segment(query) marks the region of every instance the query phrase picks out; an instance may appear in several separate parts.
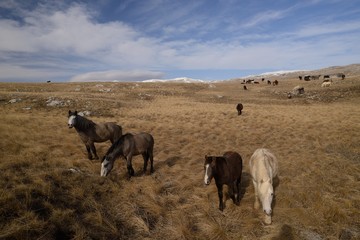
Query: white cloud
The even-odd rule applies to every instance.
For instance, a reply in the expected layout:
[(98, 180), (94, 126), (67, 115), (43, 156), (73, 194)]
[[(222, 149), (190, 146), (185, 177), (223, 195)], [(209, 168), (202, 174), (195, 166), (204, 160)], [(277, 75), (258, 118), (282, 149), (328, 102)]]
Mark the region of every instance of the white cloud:
[(264, 12), (257, 14), (252, 18), (244, 24), (241, 26), (244, 27), (249, 28), (257, 26), (257, 25), (282, 18), (285, 16), (287, 11), (267, 11), (265, 12)]
[(142, 81), (148, 79), (159, 79), (163, 77), (165, 75), (161, 72), (151, 71), (145, 71), (141, 70), (135, 71), (124, 71), (114, 70), (112, 71), (89, 72), (88, 73), (80, 74), (75, 76), (70, 79), (71, 82), (94, 82), (94, 81), (98, 82), (121, 81), (119, 82), (124, 81), (128, 82), (133, 81)]
[[(96, 20), (97, 13), (89, 9), (84, 5), (74, 4), (64, 9), (53, 5), (41, 5), (32, 11), (18, 10), (22, 22), (6, 19), (0, 19), (0, 80), (5, 80), (9, 78), (44, 78), (58, 76), (63, 79), (71, 75), (71, 81), (134, 81), (164, 77), (163, 71), (189, 69), (288, 69), (300, 66), (310, 69), (309, 65), (332, 63), (339, 59), (347, 63), (356, 59), (360, 52), (357, 42), (359, 38), (359, 23), (355, 20), (348, 22), (313, 24), (295, 28), (290, 32), (277, 31), (277, 33), (252, 31), (245, 34), (238, 32), (239, 37), (220, 36), (214, 39), (206, 40), (190, 36), (183, 40), (169, 40), (169, 35), (189, 32), (199, 27), (199, 31), (210, 30), (202, 16), (192, 19), (181, 20), (181, 22), (193, 22), (189, 25), (169, 25), (165, 27), (161, 19), (148, 24), (152, 28), (163, 26), (159, 32), (166, 34), (156, 37), (150, 36), (129, 25), (119, 21), (101, 23)], [(282, 11), (269, 11), (258, 14), (239, 27), (251, 28), (266, 22), (288, 17), (293, 9), (289, 8)], [(165, 23), (171, 23), (186, 16), (186, 8), (173, 14), (169, 12)], [(129, 71), (129, 69), (161, 69), (157, 71), (136, 70)], [(215, 20), (210, 20), (209, 25), (218, 27)], [(150, 10), (145, 8), (143, 13), (150, 14)], [(198, 6), (194, 4), (190, 9), (194, 9)], [(318, 38), (325, 34), (326, 38)], [(331, 59), (336, 54), (336, 59)], [(7, 5), (11, 6), (10, 0)]]

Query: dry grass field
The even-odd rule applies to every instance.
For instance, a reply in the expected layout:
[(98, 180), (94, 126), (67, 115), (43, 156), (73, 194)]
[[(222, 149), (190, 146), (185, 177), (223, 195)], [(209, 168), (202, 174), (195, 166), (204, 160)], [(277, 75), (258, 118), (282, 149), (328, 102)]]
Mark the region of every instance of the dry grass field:
[[(360, 76), (350, 76), (343, 80), (335, 79), (331, 88), (320, 88), (322, 80), (305, 82), (295, 78), (279, 78), (279, 86), (273, 86), (262, 83), (248, 86), (248, 90), (244, 91), (240, 80), (217, 83), (47, 83), (0, 83), (0, 239), (245, 239), (360, 239)], [(96, 122), (115, 121), (122, 126), (124, 132), (150, 132), (155, 138), (154, 161), (155, 173), (142, 175), (142, 159), (139, 155), (132, 160), (136, 175), (128, 181), (125, 161), (118, 158), (109, 177), (100, 177), (100, 161), (88, 161), (85, 148), (75, 130), (67, 127), (67, 114), (68, 110), (91, 111), (90, 119)], [(242, 191), (240, 206), (233, 205), (231, 198), (225, 197), (225, 208), (222, 213), (218, 209), (217, 189), (213, 181), (207, 188), (203, 183), (203, 163), (205, 154), (221, 155), (228, 150), (240, 152), (244, 165), (241, 185)], [(248, 161), (253, 152), (260, 147), (270, 148), (278, 158), (280, 172), (275, 191), (276, 198), (273, 204), (273, 222), (270, 226), (263, 223), (262, 212), (253, 210), (254, 191), (249, 174)], [(305, 94), (288, 100), (287, 95), (297, 84), (305, 87)], [(101, 158), (110, 146), (110, 142), (95, 144)], [(238, 116), (235, 107), (239, 101), (244, 105), (243, 115)], [(48, 106), (55, 99), (59, 105)], [(8, 102), (16, 98), (15, 104)]]

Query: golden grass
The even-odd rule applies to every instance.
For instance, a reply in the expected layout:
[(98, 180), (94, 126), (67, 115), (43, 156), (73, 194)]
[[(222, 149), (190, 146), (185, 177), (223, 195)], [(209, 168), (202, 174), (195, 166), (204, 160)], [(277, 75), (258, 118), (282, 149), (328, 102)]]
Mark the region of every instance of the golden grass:
[[(0, 239), (249, 239), (336, 239), (340, 237), (352, 239), (360, 238), (360, 108), (360, 77), (349, 77), (344, 81), (338, 80), (329, 88), (320, 88), (320, 81), (303, 82), (293, 79), (282, 79), (277, 87), (264, 84), (248, 86), (249, 90), (245, 92), (238, 81), (206, 84), (152, 83), (80, 83), (22, 84), (0, 83), (0, 173)], [(90, 118), (96, 122), (115, 121), (122, 125), (124, 132), (149, 132), (155, 137), (155, 174), (141, 175), (142, 157), (135, 157), (133, 163), (136, 174), (130, 181), (126, 180), (126, 168), (123, 159), (117, 159), (113, 170), (107, 178), (100, 177), (100, 161), (87, 161), (85, 148), (74, 129), (67, 129), (67, 113), (68, 109), (93, 112)], [(273, 211), (273, 223), (269, 226), (264, 226), (262, 212), (253, 210), (254, 193), (248, 170), (248, 161), (254, 150), (260, 147), (268, 147), (278, 156), (280, 171)], [(203, 161), (206, 154), (220, 155), (229, 150), (241, 153), (244, 163), (240, 206), (235, 206), (225, 193), (225, 212), (218, 211), (217, 190), (214, 183), (207, 187), (203, 187)], [(286, 93), (301, 82), (305, 89), (306, 95), (287, 100)], [(46, 101), (51, 98), (63, 101), (65, 105), (57, 107), (46, 106)], [(96, 144), (100, 158), (106, 151), (111, 143)], [(239, 101), (244, 105), (243, 115), (238, 116), (235, 107)], [(18, 103), (8, 104), (9, 99), (21, 99)], [(106, 88), (112, 89), (109, 93), (101, 92)]]

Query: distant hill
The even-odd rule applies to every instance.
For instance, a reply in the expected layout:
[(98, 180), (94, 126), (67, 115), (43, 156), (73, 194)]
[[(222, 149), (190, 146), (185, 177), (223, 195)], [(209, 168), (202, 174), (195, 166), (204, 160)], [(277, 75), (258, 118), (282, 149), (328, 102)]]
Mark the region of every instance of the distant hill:
[[(350, 64), (352, 65), (340, 66), (334, 66), (316, 70), (283, 70), (271, 72), (261, 73), (263, 74), (245, 76), (231, 79), (219, 80), (220, 81), (227, 81), (243, 79), (275, 78), (275, 77), (280, 79), (283, 78), (297, 78), (298, 76), (311, 75), (334, 75), (342, 73), (348, 76), (356, 76), (360, 75), (360, 64)], [(187, 77), (178, 77), (180, 78), (166, 79), (152, 79), (141, 81), (144, 82), (168, 82), (189, 83), (206, 83), (211, 82), (205, 80), (189, 78)], [(210, 81), (212, 82), (217, 82), (219, 81)]]
[(360, 75), (360, 64), (350, 64), (352, 65), (340, 66), (333, 66), (321, 69), (315, 70), (297, 70), (283, 71), (279, 71), (263, 73), (258, 75), (253, 75), (244, 77), (240, 77), (237, 79), (258, 78), (283, 78), (281, 77), (288, 78), (295, 78), (299, 76), (310, 75), (334, 75), (342, 73), (346, 75), (347, 76), (356, 76)]
[(194, 79), (185, 77), (178, 77), (180, 78), (166, 79), (151, 79), (143, 81), (144, 82), (173, 82), (190, 83), (197, 83), (202, 82), (200, 83), (206, 82), (206, 81), (198, 79)]

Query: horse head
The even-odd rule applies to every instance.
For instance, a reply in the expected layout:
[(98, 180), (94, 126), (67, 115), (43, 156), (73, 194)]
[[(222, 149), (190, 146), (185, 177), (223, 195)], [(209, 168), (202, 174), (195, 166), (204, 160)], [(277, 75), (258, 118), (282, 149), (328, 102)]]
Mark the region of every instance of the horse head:
[(105, 155), (102, 160), (101, 166), (101, 170), (100, 175), (103, 176), (107, 176), (109, 174), (113, 167), (114, 162), (112, 158), (106, 155)]
[(77, 114), (78, 114), (77, 111), (73, 112), (72, 113), (70, 109), (69, 111), (68, 116), (68, 127), (71, 128), (75, 126), (76, 122)]
[(274, 195), (273, 185), (272, 184), (271, 179), (270, 179), (266, 181), (262, 181), (261, 180), (259, 189), (260, 193), (260, 199), (262, 204), (263, 210), (266, 214), (266, 215), (270, 216), (272, 212), (272, 207), (271, 209), (272, 202)]
[(205, 156), (204, 171), (205, 169), (204, 183), (207, 185), (209, 185), (213, 177), (213, 162), (214, 164), (213, 157), (211, 156)]

